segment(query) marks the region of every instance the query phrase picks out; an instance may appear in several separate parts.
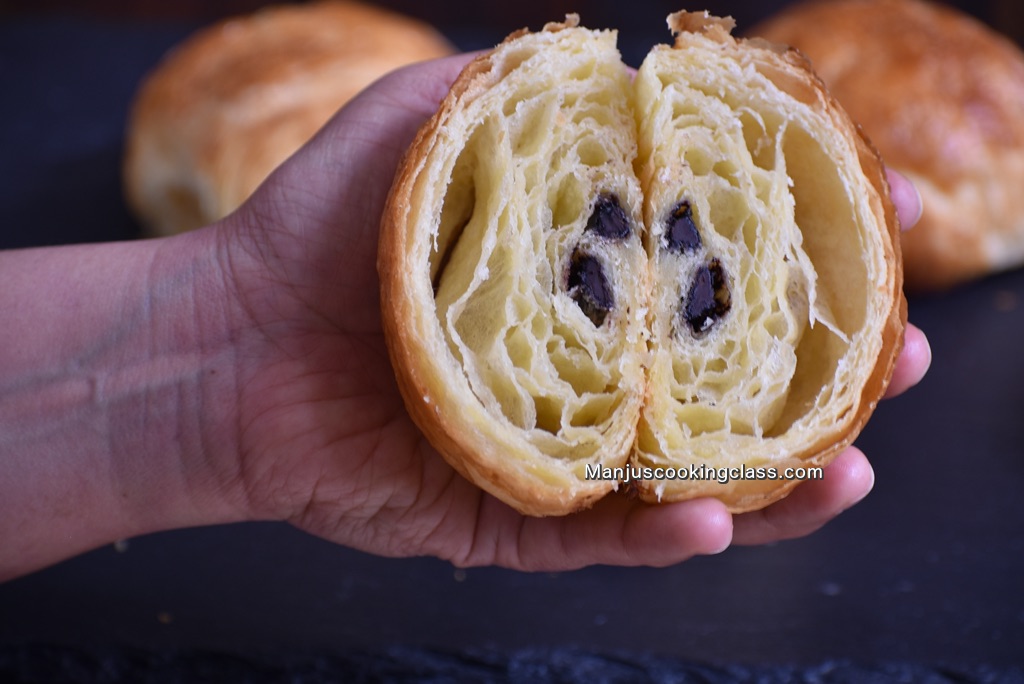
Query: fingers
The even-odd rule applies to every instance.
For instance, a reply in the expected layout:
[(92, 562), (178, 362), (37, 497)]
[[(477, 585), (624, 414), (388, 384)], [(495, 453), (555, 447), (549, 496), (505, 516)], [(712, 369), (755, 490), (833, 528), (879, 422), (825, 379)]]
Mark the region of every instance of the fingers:
[(887, 176), (889, 181), (891, 196), (895, 205), (903, 231), (909, 229), (919, 221), (923, 210), (922, 199), (917, 189), (911, 181), (901, 174), (891, 169), (887, 169)]
[(435, 113), (454, 81), (462, 70), (474, 57), (475, 53), (464, 53), (440, 59), (414, 64), (392, 72), (367, 88), (342, 110), (341, 117), (363, 121), (375, 135), (365, 142), (392, 144), (403, 150), (423, 122)]
[(748, 546), (807, 536), (864, 498), (874, 486), (874, 472), (861, 450), (851, 446), (826, 467), (824, 479), (805, 481), (783, 500), (758, 511), (731, 516), (719, 500), (705, 499), (660, 505), (649, 505), (615, 496), (607, 497), (591, 509), (571, 516), (551, 518), (525, 518), (487, 496), (490, 512), (481, 512), (472, 546), (465, 555), (453, 560), (459, 565), (498, 565), (526, 571), (564, 571), (596, 564), (665, 567), (699, 555), (720, 553), (732, 543)]
[[(663, 567), (681, 562), (694, 556), (718, 553), (728, 547), (732, 534), (732, 517), (720, 502), (709, 499), (661, 505), (650, 505), (613, 495), (605, 498), (591, 509), (570, 516), (546, 518), (524, 518), (507, 509), (488, 518), (492, 524), (479, 524), (474, 547), (464, 558), (455, 561), (464, 565), (496, 564), (522, 570), (564, 571), (596, 564)], [(490, 505), (504, 506), (494, 500), (489, 500)]]
[(904, 346), (896, 363), (890, 383), (885, 395), (886, 398), (895, 397), (919, 383), (923, 378), (930, 366), (932, 355), (929, 343), (923, 332), (915, 326), (908, 323), (906, 328)]
[(823, 480), (809, 480), (801, 484), (786, 498), (764, 509), (734, 516), (734, 543), (746, 545), (761, 544), (804, 536), (816, 530), (845, 510), (857, 503), (869, 493), (874, 483), (874, 473), (866, 457), (856, 447), (849, 447), (825, 468), (825, 475)]
[[(885, 397), (893, 397), (899, 395), (922, 380), (930, 365), (932, 356), (930, 347), (924, 332), (909, 323), (906, 328), (904, 347), (897, 362)], [(891, 193), (903, 230), (910, 229), (920, 219), (923, 209), (921, 196), (912, 182), (900, 173), (888, 168), (887, 170)]]

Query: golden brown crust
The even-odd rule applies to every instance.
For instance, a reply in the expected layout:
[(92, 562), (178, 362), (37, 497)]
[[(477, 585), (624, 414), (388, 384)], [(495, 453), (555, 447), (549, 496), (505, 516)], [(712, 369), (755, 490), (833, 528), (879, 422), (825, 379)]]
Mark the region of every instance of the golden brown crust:
[(865, 128), (889, 166), (910, 176), (923, 196), (925, 210), (919, 225), (902, 237), (908, 287), (920, 290), (943, 288), (995, 271), (1024, 263), (1024, 197), (1019, 190), (1024, 178), (1024, 57), (1017, 46), (979, 22), (945, 5), (914, 0), (840, 0), (797, 4), (751, 30), (750, 34), (795, 46), (809, 56), (819, 74), (853, 118)]
[[(792, 127), (822, 127), (823, 144), (830, 152), (845, 151), (848, 170), (840, 171), (836, 187), (853, 187), (849, 212), (860, 217), (855, 228), (866, 254), (863, 266), (830, 263), (837, 253), (827, 236), (810, 248), (823, 262), (818, 267), (819, 329), (807, 344), (804, 389), (781, 410), (786, 420), (804, 432), (788, 441), (788, 428), (754, 427), (765, 438), (727, 437), (719, 456), (705, 463), (712, 467), (737, 463), (728, 451), (757, 444), (757, 462), (779, 468), (824, 466), (855, 439), (886, 390), (903, 341), (907, 305), (903, 295), (898, 223), (881, 159), (798, 53), (758, 41), (737, 44), (729, 35), (729, 21), (682, 12), (669, 18), (670, 27), (678, 34), (675, 50), (686, 50), (690, 33), (721, 43), (722, 50), (742, 53), (740, 61), (772, 84), (781, 99), (799, 103), (809, 114), (793, 115)], [(455, 83), (436, 115), (423, 127), (401, 163), (383, 218), (378, 264), (382, 287), (382, 315), (388, 347), (408, 412), (430, 442), (463, 476), (528, 515), (559, 515), (584, 508), (620, 485), (614, 480), (584, 478), (570, 468), (560, 469), (509, 440), (508, 432), (471, 392), (460, 390), (466, 373), (437, 331), (437, 287), (424, 272), (423, 245), (433, 239), (437, 251), (436, 197), (452, 179), (452, 172), (439, 170), (441, 154), (466, 142), (459, 137), (475, 100), (498, 88), (509, 64), (521, 59), (526, 50), (499, 51), (474, 59)], [(692, 479), (681, 487), (656, 481), (627, 481), (626, 487), (649, 501), (667, 501), (714, 495), (735, 512), (759, 509), (787, 495), (799, 480), (734, 478), (724, 482)], [(669, 464), (683, 468), (693, 462), (687, 448), (653, 456), (642, 443), (658, 441), (660, 415), (676, 409), (659, 408), (641, 421), (640, 435), (627, 455), (629, 444), (611, 446), (596, 464), (612, 469), (628, 465), (637, 468)], [(652, 232), (652, 179), (672, 173), (646, 158), (651, 154), (641, 141), (635, 171), (645, 194), (644, 231)], [(660, 335), (649, 316), (646, 336), (654, 342), (645, 365), (644, 412), (666, 391), (652, 379)], [(828, 391), (845, 397), (833, 414), (823, 411), (823, 418), (805, 417), (804, 402), (821, 403), (817, 374), (828, 373), (828, 363), (839, 380), (823, 376), (819, 382), (836, 385)], [(638, 307), (656, 309), (657, 275), (650, 272), (636, 280)], [(863, 313), (830, 313), (829, 305), (842, 310), (846, 299), (863, 301)], [(781, 125), (775, 133), (777, 146), (802, 145), (799, 130), (789, 142)], [(549, 25), (543, 33), (555, 33), (577, 25), (571, 16), (565, 24)], [(652, 269), (659, 238), (645, 239)], [(847, 268), (857, 269), (858, 288), (842, 279)], [(832, 347), (844, 347), (825, 328), (834, 329), (852, 350), (835, 352)], [(537, 36), (519, 32), (502, 44), (518, 48), (518, 39)], [(636, 82), (662, 82), (642, 71)], [(644, 137), (643, 112), (635, 112)], [(631, 106), (639, 108), (643, 98), (636, 94)], [(755, 155), (761, 144), (747, 141)], [(813, 244), (817, 238), (805, 233), (804, 240)], [(857, 251), (846, 249), (844, 261)], [(838, 275), (825, 272), (837, 265)]]
[(413, 19), (349, 0), (329, 0), (305, 5), (273, 6), (249, 15), (228, 19), (198, 32), (172, 50), (143, 82), (133, 104), (127, 132), (125, 178), (127, 200), (151, 233), (170, 234), (194, 228), (219, 219), (237, 207), (277, 165), (304, 143), (338, 108), (375, 79), (401, 65), (451, 54), (453, 48), (433, 28)]

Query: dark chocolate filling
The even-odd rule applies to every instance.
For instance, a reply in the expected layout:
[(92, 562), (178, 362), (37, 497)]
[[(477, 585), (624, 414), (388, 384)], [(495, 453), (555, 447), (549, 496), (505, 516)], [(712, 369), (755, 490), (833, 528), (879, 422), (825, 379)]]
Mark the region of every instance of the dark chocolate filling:
[(571, 297), (596, 327), (600, 327), (614, 306), (614, 296), (605, 276), (603, 267), (597, 258), (576, 248), (571, 258), (568, 279), (568, 289)]
[(627, 238), (631, 232), (629, 217), (621, 206), (617, 196), (610, 193), (601, 193), (595, 203), (594, 209), (586, 225), (586, 231), (593, 232), (605, 238), (618, 239)]
[(725, 273), (720, 261), (716, 259), (712, 259), (697, 269), (683, 305), (683, 315), (694, 335), (705, 333), (731, 309), (731, 298)]
[(677, 205), (670, 213), (666, 220), (665, 245), (670, 251), (682, 253), (697, 251), (702, 245), (702, 239), (693, 218), (691, 205), (685, 200)]

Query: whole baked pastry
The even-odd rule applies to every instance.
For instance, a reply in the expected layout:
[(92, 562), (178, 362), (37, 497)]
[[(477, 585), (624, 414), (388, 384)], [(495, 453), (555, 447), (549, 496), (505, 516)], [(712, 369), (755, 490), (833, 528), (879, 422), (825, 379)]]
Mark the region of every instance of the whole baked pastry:
[(886, 388), (901, 343), (905, 317), (897, 221), (880, 159), (797, 53), (731, 38), (731, 20), (682, 12), (669, 17), (676, 45), (654, 47), (633, 78), (619, 56), (614, 32), (583, 29), (574, 15), (537, 33), (519, 32), (466, 67), (435, 116), (422, 128), (400, 166), (383, 218), (378, 266), (382, 284), (382, 313), (389, 351), (409, 413), (439, 452), (464, 476), (525, 514), (554, 515), (582, 509), (623, 484), (650, 502), (716, 496), (735, 511), (757, 509), (785, 495), (811, 467), (823, 465), (855, 438)]
[(876, 145), (889, 166), (908, 175), (922, 194), (924, 212), (918, 225), (902, 237), (908, 289), (936, 290), (1024, 263), (1024, 89), (1024, 55), (1014, 43), (978, 21), (949, 6), (917, 0), (836, 0), (796, 4), (751, 30), (750, 34), (795, 46), (808, 55), (816, 72)]
[(203, 226), (225, 216), (239, 206), (275, 167), (307, 141), (344, 103), (377, 78), (401, 65), (451, 54), (453, 48), (437, 31), (420, 21), (371, 6), (345, 0), (328, 0), (314, 3), (274, 6), (202, 29), (174, 48), (144, 80), (132, 105), (128, 123), (124, 174), (127, 202), (151, 234), (168, 235)]

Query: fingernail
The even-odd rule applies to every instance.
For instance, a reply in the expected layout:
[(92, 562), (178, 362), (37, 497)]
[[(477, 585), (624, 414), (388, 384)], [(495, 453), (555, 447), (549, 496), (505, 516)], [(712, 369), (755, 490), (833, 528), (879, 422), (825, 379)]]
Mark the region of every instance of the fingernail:
[(868, 465), (870, 481), (868, 485), (863, 492), (854, 499), (846, 508), (847, 509), (852, 507), (864, 500), (873, 489), (875, 481), (875, 474), (873, 469)]

